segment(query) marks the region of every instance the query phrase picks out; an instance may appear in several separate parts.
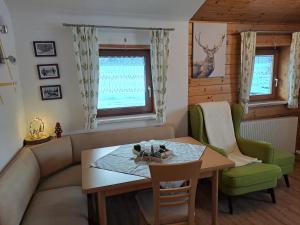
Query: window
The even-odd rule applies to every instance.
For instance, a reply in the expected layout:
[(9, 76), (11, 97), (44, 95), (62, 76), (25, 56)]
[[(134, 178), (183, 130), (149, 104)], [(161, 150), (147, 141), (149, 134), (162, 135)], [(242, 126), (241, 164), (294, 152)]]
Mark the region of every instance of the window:
[(254, 68), (253, 77), (250, 94), (250, 100), (268, 100), (275, 99), (277, 96), (276, 90), (278, 82), (277, 76), (278, 70), (277, 72), (278, 62), (278, 51), (271, 49), (257, 49), (256, 52)]
[(148, 49), (139, 47), (137, 48), (126, 46), (126, 49), (106, 48), (100, 48), (99, 53), (99, 63), (100, 67), (99, 72), (99, 86), (98, 109), (98, 117), (130, 115), (134, 114), (153, 113), (152, 86), (150, 58), (150, 51), (148, 46)]

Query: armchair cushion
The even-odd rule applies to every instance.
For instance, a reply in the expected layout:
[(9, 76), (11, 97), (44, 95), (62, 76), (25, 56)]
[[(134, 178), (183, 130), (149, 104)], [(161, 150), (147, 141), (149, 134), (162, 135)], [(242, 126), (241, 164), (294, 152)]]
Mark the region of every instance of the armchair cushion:
[(253, 163), (244, 166), (233, 168), (227, 169), (229, 170), (224, 170), (222, 176), (222, 183), (228, 186), (235, 187), (243, 187), (250, 186), (271, 181), (274, 179), (278, 179), (281, 175), (281, 171), (279, 167), (275, 165), (260, 163)]

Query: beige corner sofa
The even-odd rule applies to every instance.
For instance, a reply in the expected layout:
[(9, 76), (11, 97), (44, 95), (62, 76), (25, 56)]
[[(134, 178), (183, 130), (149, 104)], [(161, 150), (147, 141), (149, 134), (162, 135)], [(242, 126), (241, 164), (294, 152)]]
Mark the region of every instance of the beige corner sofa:
[(174, 138), (174, 130), (172, 126), (161, 126), (159, 127), (139, 128), (97, 132), (78, 134), (64, 137), (60, 139), (56, 139), (46, 143), (28, 148), (23, 148), (0, 174), (0, 225), (88, 225), (87, 198), (81, 189), (81, 167), (80, 163), (82, 150), (137, 142), (144, 140), (157, 139), (165, 139)]

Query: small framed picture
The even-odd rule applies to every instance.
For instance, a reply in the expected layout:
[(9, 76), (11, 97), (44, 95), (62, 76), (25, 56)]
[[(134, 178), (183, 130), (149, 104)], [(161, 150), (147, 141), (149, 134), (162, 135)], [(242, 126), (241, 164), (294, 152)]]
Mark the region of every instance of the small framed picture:
[(43, 101), (45, 100), (49, 100), (62, 99), (61, 85), (50, 85), (46, 86), (40, 86), (41, 96)]
[(58, 64), (40, 64), (38, 65), (37, 66), (39, 79), (41, 80), (46, 79), (56, 79), (60, 78), (59, 69)]
[(35, 55), (37, 57), (52, 57), (56, 56), (56, 49), (55, 42), (53, 41), (35, 41), (33, 42)]

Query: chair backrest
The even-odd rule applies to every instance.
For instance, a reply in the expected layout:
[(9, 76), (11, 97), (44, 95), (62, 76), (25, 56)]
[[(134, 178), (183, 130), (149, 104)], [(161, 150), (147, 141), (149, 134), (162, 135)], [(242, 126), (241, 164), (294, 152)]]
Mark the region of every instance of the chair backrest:
[[(207, 136), (206, 131), (203, 113), (201, 108), (200, 105), (192, 105), (189, 111), (190, 120), (190, 124), (193, 138), (204, 144), (209, 144)], [(242, 119), (244, 115), (244, 111), (240, 104), (232, 104), (231, 106), (231, 110), (233, 122), (234, 129), (236, 138), (240, 138), (240, 126)]]
[[(154, 203), (154, 218), (155, 216), (154, 225), (160, 225), (160, 207), (174, 207), (178, 206), (187, 205), (188, 207), (188, 221), (187, 221), (189, 225), (194, 225), (195, 203), (195, 198), (198, 179), (201, 166), (202, 160), (192, 161), (193, 162), (174, 164), (153, 164), (149, 165), (152, 180)], [(172, 182), (174, 181), (184, 181), (183, 185), (179, 187), (173, 188), (161, 188), (161, 182)]]

